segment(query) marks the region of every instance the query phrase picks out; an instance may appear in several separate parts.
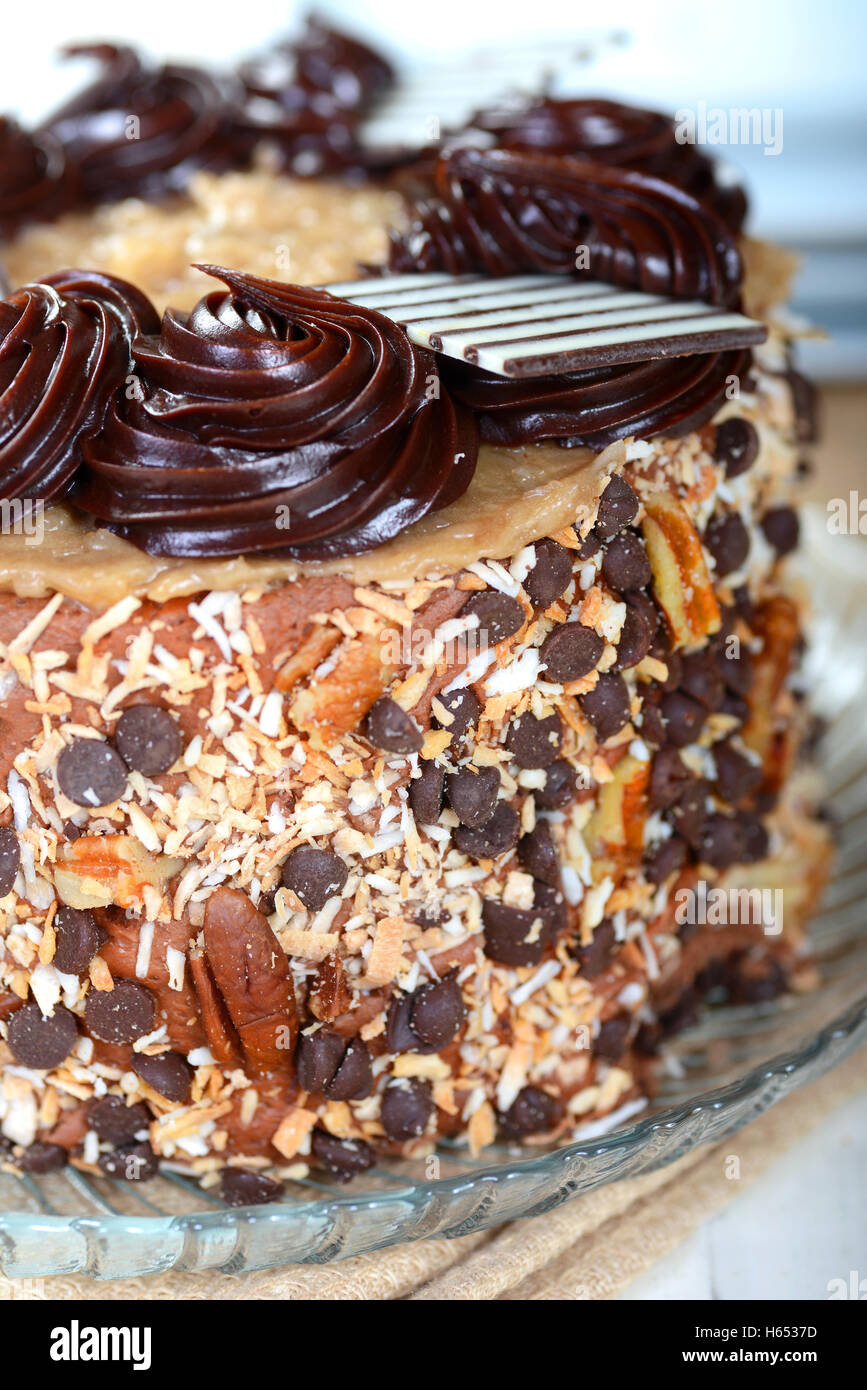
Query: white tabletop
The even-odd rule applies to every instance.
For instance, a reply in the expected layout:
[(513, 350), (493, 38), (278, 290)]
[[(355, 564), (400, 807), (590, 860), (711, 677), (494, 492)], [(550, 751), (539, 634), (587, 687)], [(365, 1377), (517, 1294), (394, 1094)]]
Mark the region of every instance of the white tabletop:
[(862, 1299), (867, 1292), (867, 1092), (846, 1103), (796, 1145), (765, 1174), (672, 1253), (634, 1283), (622, 1297), (631, 1300), (827, 1299), (829, 1282), (840, 1278), (849, 1283), (852, 1270), (864, 1281)]

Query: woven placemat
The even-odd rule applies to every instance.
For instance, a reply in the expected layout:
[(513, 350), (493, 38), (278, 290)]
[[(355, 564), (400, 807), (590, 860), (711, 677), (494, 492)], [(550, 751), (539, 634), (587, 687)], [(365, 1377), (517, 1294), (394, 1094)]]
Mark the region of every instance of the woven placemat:
[[(596, 1189), (541, 1217), (450, 1240), (420, 1241), (325, 1266), (294, 1266), (240, 1275), (170, 1273), (103, 1284), (75, 1276), (18, 1281), (0, 1278), (0, 1299), (35, 1300), (341, 1300), (548, 1300), (609, 1299), (620, 1292), (766, 1171), (782, 1154), (837, 1107), (867, 1085), (867, 1049), (863, 1049), (829, 1075), (804, 1088), (722, 1143), (698, 1149), (656, 1173)], [(739, 1158), (740, 1178), (733, 1182), (727, 1160), (732, 1154)]]

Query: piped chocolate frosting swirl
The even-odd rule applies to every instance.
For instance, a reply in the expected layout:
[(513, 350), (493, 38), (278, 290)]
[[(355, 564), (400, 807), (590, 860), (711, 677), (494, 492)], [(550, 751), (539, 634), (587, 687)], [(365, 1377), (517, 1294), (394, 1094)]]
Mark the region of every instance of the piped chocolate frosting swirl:
[(237, 71), (247, 98), (239, 122), (254, 137), (265, 140), (277, 153), (285, 167), (302, 174), (319, 173), (364, 165), (368, 161), (357, 140), (357, 125), (374, 101), (393, 85), (395, 74), (385, 58), (367, 45), (310, 17), (299, 39), (280, 43), (261, 57), (243, 63)]
[(0, 116), (0, 238), (9, 238), (25, 224), (54, 217), (74, 204), (78, 195), (78, 178), (59, 143), (49, 134), (35, 135), (22, 129), (13, 118)]
[(153, 332), (158, 326), (157, 314), (145, 296), (129, 283), (97, 272), (61, 271), (42, 283), (27, 285), (0, 303), (0, 498), (46, 500), (66, 492), (80, 462), (82, 440), (101, 425), (107, 401), (129, 371), (131, 342), (136, 332)]
[(390, 264), (393, 271), (443, 271), (458, 274), (474, 270), (500, 276), (527, 271), (573, 274), (647, 292), (729, 306), (737, 303), (742, 265), (733, 237), (718, 216), (682, 188), (642, 173), (564, 156), (528, 154), (501, 149), (483, 150), (461, 148), (446, 153), (436, 162), (434, 196), (414, 203), (409, 230), (392, 238)]
[(117, 391), (100, 434), (84, 443), (85, 465), (74, 492), (77, 504), (150, 553), (191, 557), (273, 552), (310, 558), (345, 555), (373, 548), (461, 494), (469, 484), (477, 457), (477, 432), (471, 415), (441, 388), (435, 357), (413, 347), (400, 329), (383, 316), (318, 291), (212, 267), (203, 267), (229, 287), (206, 295), (189, 315), (166, 312), (159, 333), (138, 337), (132, 352), (141, 391)]
[(452, 394), (475, 413), (482, 441), (510, 447), (552, 439), (567, 447), (581, 445), (600, 450), (617, 439), (629, 436), (645, 439), (658, 436), (676, 437), (702, 427), (722, 405), (732, 378), (745, 378), (750, 360), (749, 350), (691, 355), (520, 381), (502, 377), (447, 358), (443, 371)]
[(173, 65), (149, 66), (132, 48), (102, 44), (71, 46), (63, 51), (66, 57), (90, 57), (102, 68), (94, 80), (50, 117), (43, 130), (61, 146), (70, 165), (77, 170), (84, 200), (99, 203), (129, 196), (153, 196), (185, 186), (193, 169), (207, 165), (225, 168), (239, 158), (238, 135), (233, 130), (232, 90), (199, 67)]
[(678, 142), (674, 120), (664, 113), (599, 98), (558, 99), (545, 97), (526, 103), (482, 110), (474, 115), (467, 128), (490, 132), (500, 147), (518, 151), (565, 155), (597, 161), (607, 166), (632, 169), (676, 184), (717, 213), (733, 233), (740, 230), (747, 212), (747, 200), (740, 185), (725, 186), (718, 181), (714, 162), (691, 142)]

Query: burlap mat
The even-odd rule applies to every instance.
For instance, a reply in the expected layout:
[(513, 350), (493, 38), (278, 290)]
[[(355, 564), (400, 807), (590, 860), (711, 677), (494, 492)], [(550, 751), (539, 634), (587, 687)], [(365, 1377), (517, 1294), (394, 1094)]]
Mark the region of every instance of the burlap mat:
[[(551, 1300), (606, 1299), (616, 1295), (766, 1171), (783, 1152), (867, 1083), (867, 1049), (863, 1049), (829, 1075), (796, 1093), (723, 1143), (696, 1150), (659, 1172), (597, 1189), (547, 1215), (450, 1240), (421, 1241), (326, 1266), (298, 1266), (234, 1276), (219, 1274), (164, 1274), (103, 1284), (75, 1277), (14, 1281), (0, 1277), (0, 1299), (217, 1300)], [(726, 1177), (726, 1160), (733, 1154), (740, 1160), (740, 1179)]]

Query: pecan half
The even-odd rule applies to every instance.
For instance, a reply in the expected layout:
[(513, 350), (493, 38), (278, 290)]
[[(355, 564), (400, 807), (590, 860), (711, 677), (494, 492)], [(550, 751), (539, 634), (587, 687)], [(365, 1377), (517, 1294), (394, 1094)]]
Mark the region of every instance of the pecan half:
[(203, 1009), (203, 1023), (210, 1039), (213, 1034), (221, 1048), (237, 1045), (247, 1071), (252, 1077), (291, 1073), (298, 1026), (294, 991), (287, 958), (264, 916), (242, 892), (222, 886), (206, 902), (204, 924), (204, 958), (213, 994), (198, 965), (192, 973)]

